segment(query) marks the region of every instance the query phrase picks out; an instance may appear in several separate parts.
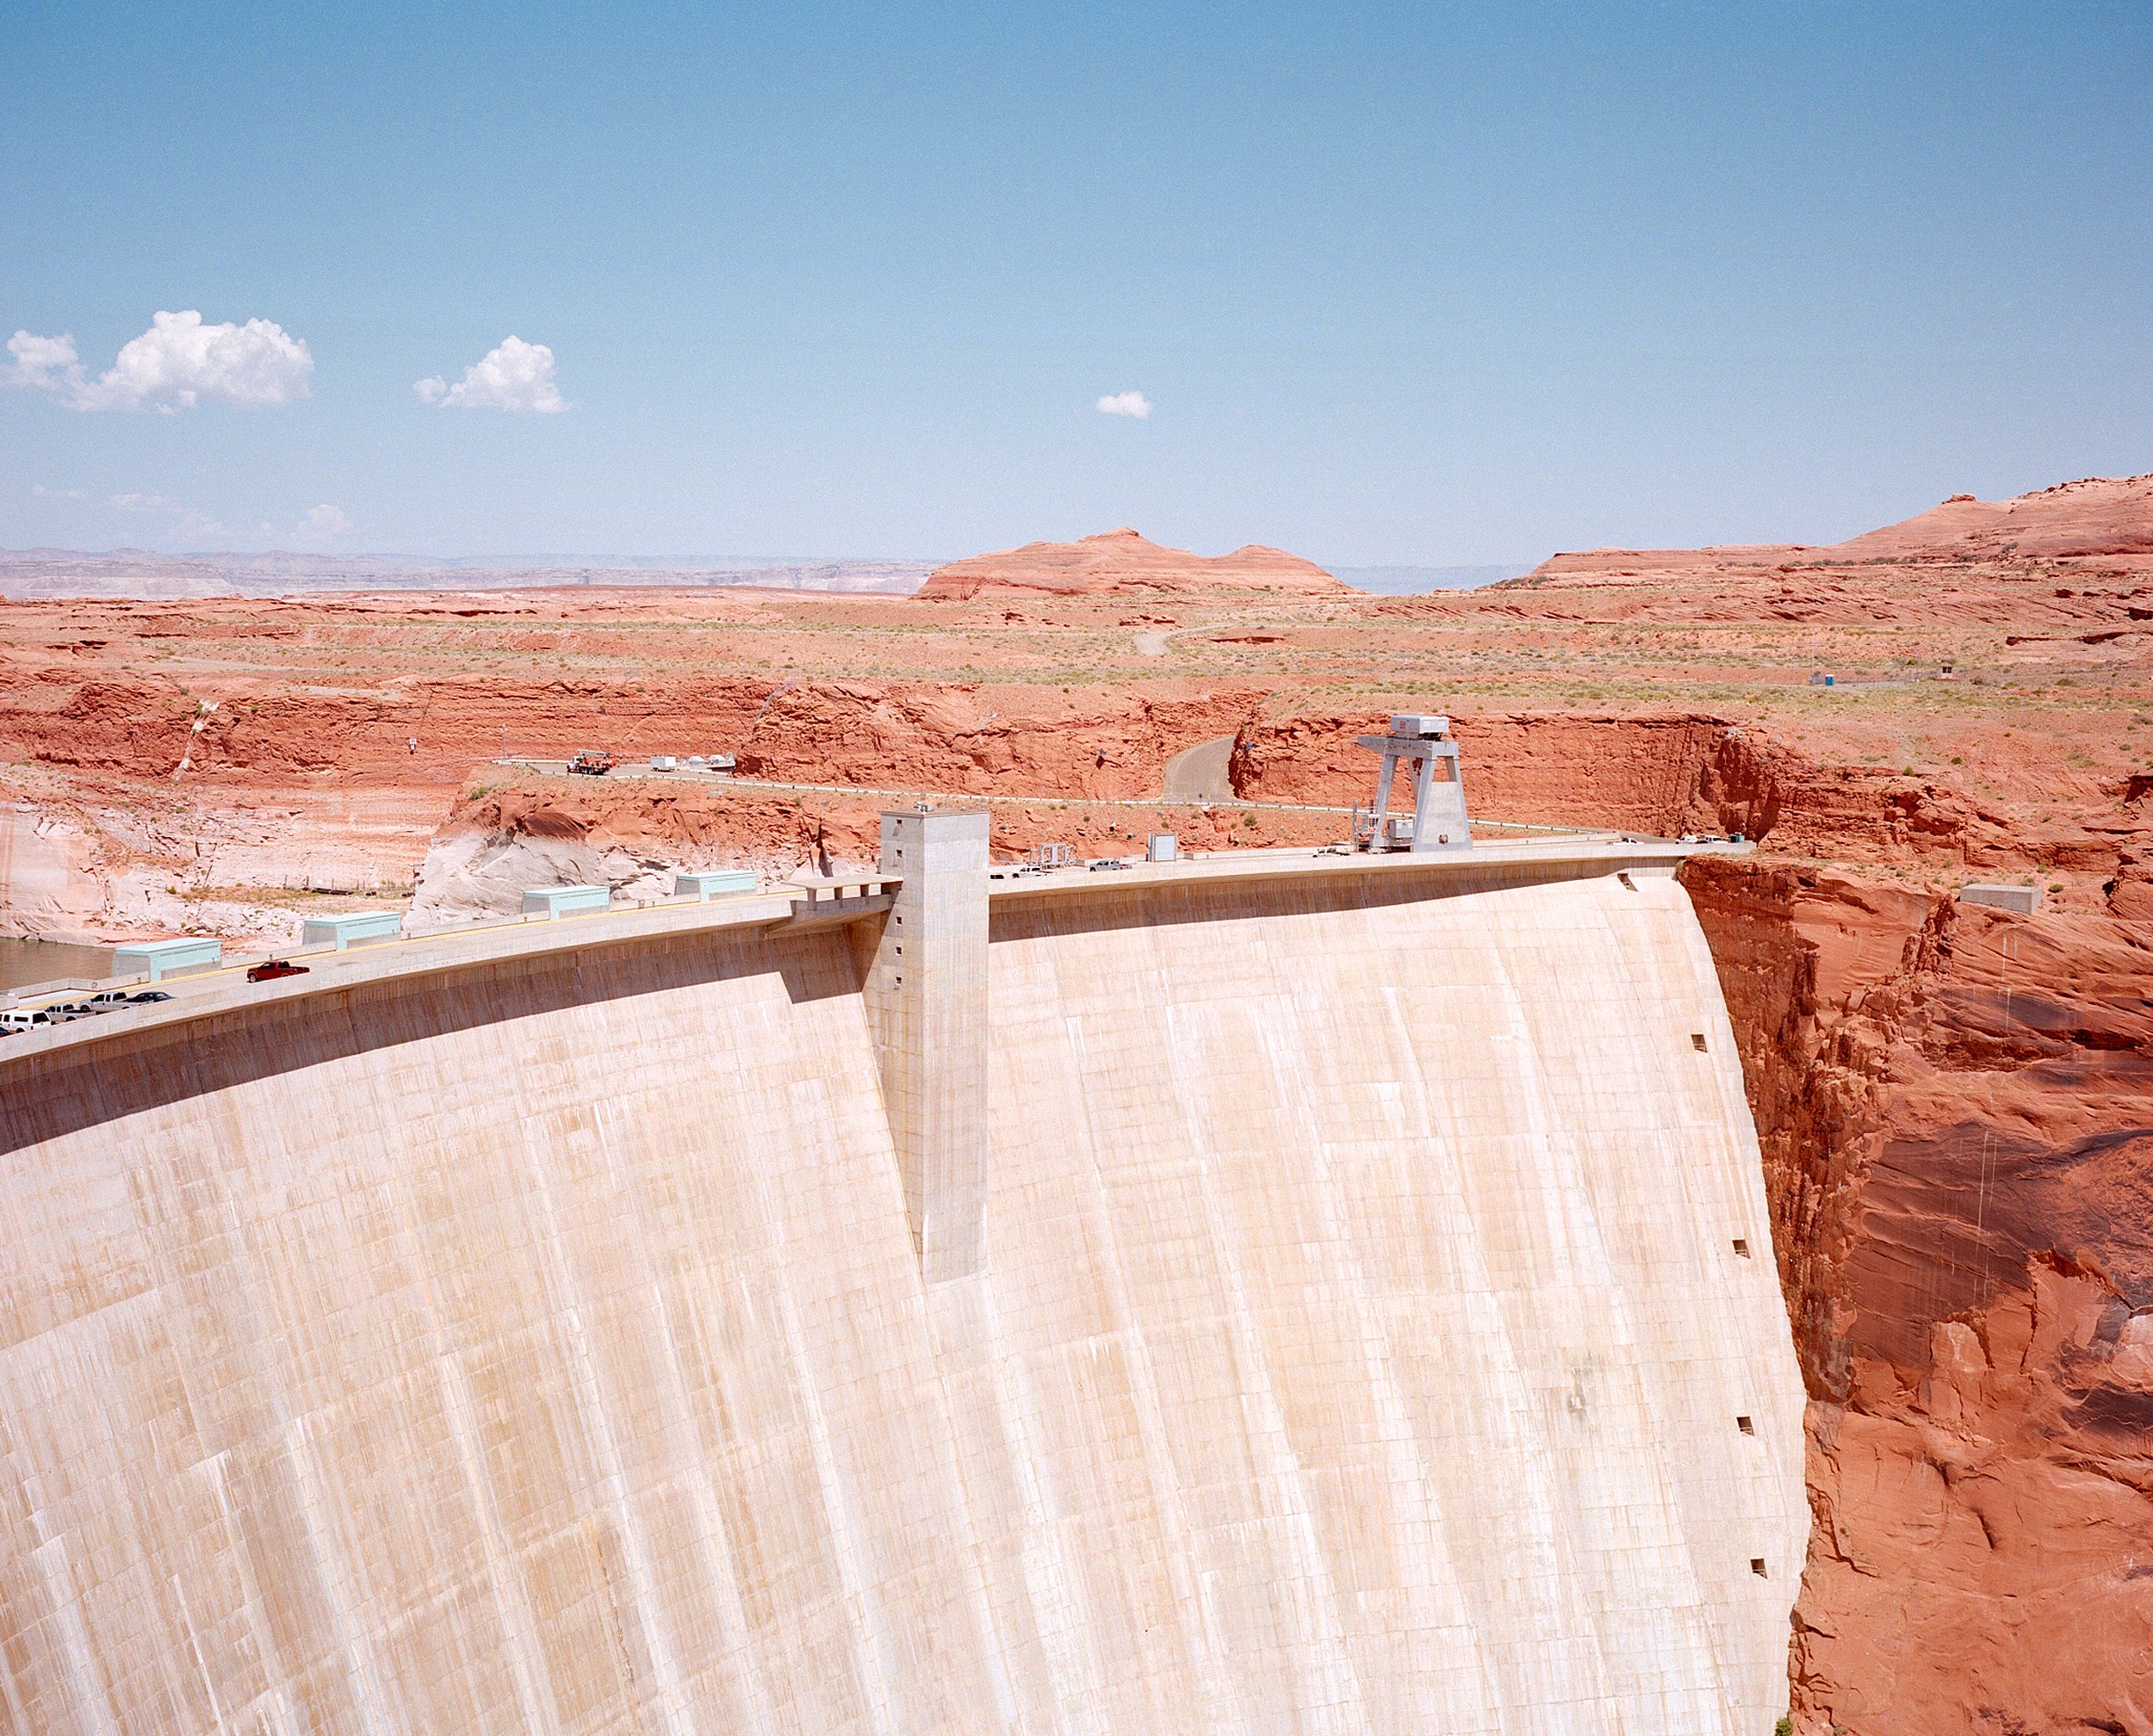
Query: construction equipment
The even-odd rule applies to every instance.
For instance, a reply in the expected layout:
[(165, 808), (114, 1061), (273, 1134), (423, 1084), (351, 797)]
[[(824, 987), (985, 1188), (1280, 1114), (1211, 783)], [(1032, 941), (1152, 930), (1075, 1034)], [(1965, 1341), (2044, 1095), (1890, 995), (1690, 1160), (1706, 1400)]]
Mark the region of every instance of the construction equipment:
[(617, 762), (611, 750), (580, 750), (568, 762), (567, 769), (570, 773), (603, 777), (611, 771)]

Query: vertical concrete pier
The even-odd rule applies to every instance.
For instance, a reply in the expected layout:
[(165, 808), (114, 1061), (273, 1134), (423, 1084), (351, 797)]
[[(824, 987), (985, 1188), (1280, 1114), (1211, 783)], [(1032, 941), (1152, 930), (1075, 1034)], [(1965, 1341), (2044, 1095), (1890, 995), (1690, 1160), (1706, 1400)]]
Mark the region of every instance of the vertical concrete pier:
[(982, 1268), (988, 1136), (988, 818), (987, 813), (894, 811), (883, 814), (879, 868), (903, 881), (867, 969), (866, 1014), (876, 1042), (887, 1117), (900, 1162), (912, 1236), (928, 1283), (975, 1275)]

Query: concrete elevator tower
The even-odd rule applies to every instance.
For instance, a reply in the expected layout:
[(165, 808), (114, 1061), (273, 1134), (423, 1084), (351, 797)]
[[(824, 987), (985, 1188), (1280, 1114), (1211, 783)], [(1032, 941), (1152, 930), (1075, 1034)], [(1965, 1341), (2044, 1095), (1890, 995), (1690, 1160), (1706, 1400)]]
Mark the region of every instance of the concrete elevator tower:
[(932, 1283), (977, 1274), (982, 1268), (988, 1143), (988, 815), (983, 811), (891, 811), (882, 814), (879, 868), (903, 880), (869, 964), (866, 989), (866, 1014), (878, 1049), (884, 1102), (903, 1180), (909, 1221), (926, 1280)]
[[(1448, 716), (1403, 714), (1391, 716), (1387, 735), (1359, 735), (1358, 744), (1382, 756), (1374, 806), (1364, 815), (1356, 811), (1354, 828), (1356, 844), (1376, 852), (1405, 848), (1417, 854), (1469, 851), (1472, 847), (1470, 825), (1463, 794), (1458, 745), (1450, 736)], [(1388, 814), (1394, 778), (1401, 765), (1412, 768), (1413, 811), (1411, 820)]]

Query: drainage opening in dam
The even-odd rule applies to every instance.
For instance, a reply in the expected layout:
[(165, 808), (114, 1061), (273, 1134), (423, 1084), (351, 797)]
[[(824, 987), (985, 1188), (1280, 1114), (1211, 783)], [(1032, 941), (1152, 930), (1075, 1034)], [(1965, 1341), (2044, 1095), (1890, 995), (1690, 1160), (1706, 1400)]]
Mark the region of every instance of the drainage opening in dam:
[(1766, 1563), (1764, 1558), (1750, 1558), (1750, 1567), (1753, 1573), (1760, 1578), (1768, 1578)]
[(1744, 1435), (1753, 1435), (1755, 1431), (1753, 1417), (1747, 1415), (1740, 1415), (1736, 1417), (1737, 1428)]
[(1691, 1038), (1693, 1047), (1698, 1052), (1707, 1052), (1707, 1040), (1705, 1035), (1700, 1032), (1692, 1032)]
[(1733, 1249), (1737, 1256), (1746, 1258), (1751, 1257), (1750, 1244), (1747, 1239), (1739, 1237), (1733, 1240)]

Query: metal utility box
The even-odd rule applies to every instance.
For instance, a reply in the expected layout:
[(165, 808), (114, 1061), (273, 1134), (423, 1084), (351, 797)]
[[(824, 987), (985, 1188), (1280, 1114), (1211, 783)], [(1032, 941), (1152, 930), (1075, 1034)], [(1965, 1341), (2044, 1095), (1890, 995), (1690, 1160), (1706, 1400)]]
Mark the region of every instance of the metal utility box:
[(328, 945), (343, 951), (353, 943), (396, 938), (401, 932), (401, 914), (394, 910), (369, 910), (307, 917), (303, 923), (301, 946)]
[(1177, 860), (1178, 852), (1177, 835), (1170, 831), (1150, 834), (1147, 844), (1146, 860), (1154, 863), (1170, 863)]
[(1958, 902), (1998, 908), (2020, 914), (2035, 914), (2040, 909), (2043, 897), (2042, 889), (2034, 885), (1975, 884), (1964, 886), (1958, 891)]

